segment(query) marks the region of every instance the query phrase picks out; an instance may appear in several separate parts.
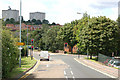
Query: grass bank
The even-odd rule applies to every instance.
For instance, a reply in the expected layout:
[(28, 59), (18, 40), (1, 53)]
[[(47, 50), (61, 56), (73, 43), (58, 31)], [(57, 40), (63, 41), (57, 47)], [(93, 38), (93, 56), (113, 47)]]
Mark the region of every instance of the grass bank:
[(21, 60), (21, 67), (19, 67), (19, 64), (13, 69), (10, 75), (10, 78), (13, 78), (20, 74), (24, 72), (33, 66), (35, 66), (33, 65), (37, 62), (36, 61), (33, 57), (33, 60), (31, 60), (31, 57), (22, 57)]

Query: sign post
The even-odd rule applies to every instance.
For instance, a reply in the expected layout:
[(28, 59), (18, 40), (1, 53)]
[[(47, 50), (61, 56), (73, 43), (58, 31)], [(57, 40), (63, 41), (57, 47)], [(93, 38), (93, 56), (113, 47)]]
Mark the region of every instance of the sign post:
[(31, 61), (33, 58), (33, 47), (34, 39), (31, 39)]

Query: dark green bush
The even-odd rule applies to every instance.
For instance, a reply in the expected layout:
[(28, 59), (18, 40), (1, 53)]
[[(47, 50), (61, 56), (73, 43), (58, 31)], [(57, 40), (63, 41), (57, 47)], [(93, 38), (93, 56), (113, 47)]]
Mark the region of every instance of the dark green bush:
[(9, 75), (12, 70), (16, 65), (18, 62), (19, 51), (17, 46), (16, 45), (15, 38), (12, 37), (14, 36), (12, 36), (10, 31), (8, 30), (3, 30), (2, 33), (2, 77), (5, 78), (9, 78)]
[(25, 45), (21, 51), (21, 56), (27, 56), (27, 47)]

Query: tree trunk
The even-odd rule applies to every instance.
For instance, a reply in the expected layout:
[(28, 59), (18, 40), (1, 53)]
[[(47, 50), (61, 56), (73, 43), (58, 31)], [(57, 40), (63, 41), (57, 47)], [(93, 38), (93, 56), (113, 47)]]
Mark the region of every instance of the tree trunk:
[(90, 53), (90, 59), (92, 59), (92, 53)]
[(71, 53), (73, 53), (73, 46), (71, 46)]
[(97, 62), (98, 60), (98, 55), (99, 53), (97, 51)]

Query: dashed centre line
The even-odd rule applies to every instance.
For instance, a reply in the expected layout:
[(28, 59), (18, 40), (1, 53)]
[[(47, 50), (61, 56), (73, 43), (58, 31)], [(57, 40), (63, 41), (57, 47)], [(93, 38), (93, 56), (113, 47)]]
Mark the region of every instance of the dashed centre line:
[(66, 75), (66, 72), (64, 70), (64, 75)]
[(71, 79), (72, 77), (72, 80), (75, 80), (75, 78), (72, 70), (70, 66), (69, 67), (69, 68), (64, 70), (64, 74), (66, 79), (69, 80), (69, 77)]
[(72, 76), (73, 74), (73, 72), (71, 71)]

